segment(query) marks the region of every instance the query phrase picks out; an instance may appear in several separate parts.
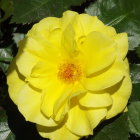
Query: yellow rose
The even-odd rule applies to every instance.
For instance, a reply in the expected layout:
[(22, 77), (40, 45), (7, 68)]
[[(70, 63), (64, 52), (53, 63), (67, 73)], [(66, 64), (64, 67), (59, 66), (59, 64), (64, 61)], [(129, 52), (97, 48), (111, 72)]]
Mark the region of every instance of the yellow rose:
[(124, 111), (131, 93), (131, 82), (129, 74), (129, 67), (126, 55), (128, 48), (128, 40), (126, 32), (117, 34), (114, 28), (103, 24), (96, 16), (90, 16), (86, 14), (80, 14), (70, 11), (65, 11), (62, 18), (49, 17), (42, 20), (38, 23), (34, 25), (32, 29), (28, 32), (24, 40), (20, 42), (18, 54), (9, 68), (8, 77), (9, 93), (11, 98), (18, 107), (19, 111), (22, 113), (26, 120), (36, 123), (39, 134), (44, 137), (53, 140), (77, 140), (84, 136), (91, 135), (93, 134), (93, 129), (103, 120), (111, 118), (119, 113)]

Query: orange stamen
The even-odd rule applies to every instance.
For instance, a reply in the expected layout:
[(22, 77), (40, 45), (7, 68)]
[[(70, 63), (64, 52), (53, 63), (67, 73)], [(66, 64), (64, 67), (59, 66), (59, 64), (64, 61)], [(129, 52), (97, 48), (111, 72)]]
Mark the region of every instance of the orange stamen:
[(78, 65), (77, 65), (70, 63), (65, 63), (60, 65), (58, 75), (59, 79), (60, 79), (65, 82), (68, 83), (74, 83), (76, 81), (80, 80), (81, 74), (82, 74), (81, 69), (82, 68)]

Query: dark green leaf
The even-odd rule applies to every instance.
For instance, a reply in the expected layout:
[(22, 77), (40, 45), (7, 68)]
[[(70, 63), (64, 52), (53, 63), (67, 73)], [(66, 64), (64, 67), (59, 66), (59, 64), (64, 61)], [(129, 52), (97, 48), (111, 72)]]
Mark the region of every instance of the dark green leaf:
[(8, 62), (12, 60), (13, 56), (12, 58), (11, 50), (6, 48), (0, 48), (0, 61), (7, 61), (5, 62), (9, 61)]
[(12, 2), (12, 0), (1, 0), (0, 3), (0, 8), (4, 11), (4, 15), (0, 20), (0, 22), (2, 22), (6, 20), (7, 18), (11, 16), (13, 9), (12, 5), (13, 7)]
[(2, 110), (0, 110), (0, 140), (15, 140), (14, 134), (12, 133), (8, 125), (6, 113)]
[(9, 63), (13, 58), (11, 53), (11, 49), (9, 48), (0, 48), (0, 70), (1, 68), (3, 72), (6, 72), (8, 68), (9, 64)]
[(131, 64), (130, 67), (130, 71), (132, 82), (133, 84), (138, 83), (140, 83), (140, 64)]
[(128, 118), (130, 130), (131, 132), (136, 134), (140, 136), (140, 102), (133, 102), (133, 104), (132, 102), (130, 106), (129, 104), (128, 111), (129, 109), (128, 114)]
[(129, 100), (129, 102), (138, 101), (140, 101), (140, 83), (135, 83), (137, 84), (133, 84), (132, 88), (133, 86), (132, 91), (132, 92), (131, 96)]
[(99, 0), (94, 4), (90, 5), (86, 10), (85, 8), (86, 13), (90, 14), (91, 15), (97, 16), (107, 25), (109, 25), (115, 27), (118, 32), (127, 32), (129, 36), (129, 46), (130, 44), (129, 50), (134, 50), (140, 43), (140, 0)]
[(5, 62), (1, 62), (0, 60), (0, 69), (2, 69), (2, 70), (5, 74), (8, 69), (9, 65), (9, 63)]
[(2, 39), (3, 35), (2, 31), (1, 30), (0, 28), (0, 41)]
[(140, 45), (136, 50), (136, 52), (139, 58), (140, 56)]
[(45, 17), (50, 16), (59, 16), (61, 15), (63, 11), (67, 10), (70, 6), (82, 4), (81, 3), (86, 0), (13, 0), (14, 4), (14, 12), (12, 20), (12, 22), (21, 23), (29, 23), (35, 21), (37, 21)]
[(130, 71), (132, 83), (133, 84), (132, 88), (132, 92), (131, 96), (129, 100), (129, 102), (138, 101), (140, 100), (140, 64), (130, 64)]
[(13, 33), (13, 39), (17, 46), (18, 47), (19, 40), (20, 42), (24, 37), (25, 35), (22, 33)]
[(0, 85), (0, 106), (3, 106), (7, 104), (8, 90), (8, 88), (6, 82), (6, 75), (4, 75), (4, 74), (1, 70), (0, 73), (1, 77), (0, 75), (0, 82), (1, 80)]
[(127, 113), (122, 114), (119, 118), (116, 119), (112, 122), (104, 126), (93, 138), (93, 140), (128, 140), (129, 134), (128, 122), (127, 117)]

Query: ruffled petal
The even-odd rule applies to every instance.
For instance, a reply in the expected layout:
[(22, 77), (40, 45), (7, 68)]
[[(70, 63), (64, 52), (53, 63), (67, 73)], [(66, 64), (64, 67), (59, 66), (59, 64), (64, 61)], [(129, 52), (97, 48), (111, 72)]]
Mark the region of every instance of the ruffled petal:
[(115, 53), (116, 47), (116, 43), (111, 39), (107, 36), (104, 35), (99, 32), (91, 32), (86, 38), (84, 42), (80, 47), (83, 55), (82, 54), (82, 58), (85, 60), (83, 62), (85, 71), (87, 76), (88, 76), (105, 68), (112, 64), (115, 59), (116, 55), (116, 51)]
[(53, 109), (54, 116), (53, 116), (55, 120), (55, 121), (59, 121), (63, 119), (67, 112), (68, 112), (70, 107), (69, 106), (68, 99), (70, 95), (72, 92), (72, 86), (70, 85), (71, 86), (67, 86), (66, 89), (64, 89), (63, 93), (57, 100), (54, 105), (54, 111)]
[(97, 108), (99, 109), (96, 108), (91, 110), (86, 110), (85, 113), (87, 117), (87, 118), (90, 122), (92, 129), (96, 128), (102, 120), (104, 120), (107, 113), (107, 109), (105, 108)]
[(127, 33), (119, 33), (121, 34), (117, 34), (117, 35), (113, 37), (114, 40), (117, 44), (118, 51), (117, 51), (120, 57), (123, 59), (125, 58), (128, 51), (128, 40)]
[[(66, 95), (67, 96), (70, 94), (71, 88), (69, 88), (62, 83), (58, 81), (58, 82), (53, 81), (54, 83), (50, 85), (47, 89), (43, 91), (43, 95), (42, 99), (41, 103), (42, 101), (41, 108), (42, 112), (48, 117), (52, 117), (54, 115), (54, 111), (55, 109), (58, 110), (55, 108), (59, 108), (61, 105), (61, 103), (59, 103), (57, 107), (57, 105), (55, 105), (60, 98), (60, 96), (62, 100), (63, 98), (65, 102)], [(63, 100), (62, 101), (63, 103)]]
[(54, 29), (50, 31), (49, 29), (43, 30), (38, 33), (32, 34), (28, 34), (28, 37), (32, 38), (36, 40), (43, 46), (40, 47), (48, 47), (52, 46), (53, 48), (53, 46), (57, 47), (56, 50), (59, 46), (60, 48), (61, 43), (61, 39), (62, 29), (60, 28), (54, 28)]
[(62, 120), (66, 114), (66, 112), (67, 114), (71, 106), (71, 100), (74, 100), (72, 99), (80, 95), (81, 95), (86, 92), (85, 89), (81, 86), (82, 85), (78, 83), (76, 84), (75, 84), (70, 87), (71, 86), (67, 87), (67, 88), (72, 90), (69, 90), (69, 93), (68, 91), (66, 95), (66, 93), (59, 98), (55, 104), (54, 109), (54, 119), (57, 121)]
[[(58, 54), (58, 48), (50, 44), (49, 42), (45, 41), (40, 42), (35, 41), (35, 39), (28, 37), (28, 38), (21, 42), (20, 44), (25, 47), (23, 49), (21, 52), (21, 47), (16, 58), (16, 63), (18, 67), (20, 73), (27, 77), (29, 77), (31, 73), (33, 67), (34, 67), (40, 62), (48, 64), (48, 63), (56, 66), (59, 60), (61, 60), (60, 51)], [(21, 54), (22, 52), (22, 56)], [(25, 68), (26, 67), (28, 68)]]
[(66, 125), (69, 130), (75, 134), (83, 136), (86, 135), (92, 135), (93, 133), (93, 131), (90, 123), (85, 113), (86, 112), (82, 110), (82, 108), (81, 110), (77, 104), (76, 106), (75, 106), (69, 110), (68, 115), (68, 119), (66, 123)]
[(99, 29), (98, 31), (104, 34), (104, 35), (108, 35), (109, 37), (113, 37), (117, 34), (115, 28), (114, 28), (110, 26), (106, 26), (105, 24), (104, 28)]
[(49, 61), (44, 62), (42, 61), (38, 62), (33, 68), (31, 73), (31, 77), (46, 77), (53, 76), (54, 78), (54, 74), (56, 78), (56, 76), (58, 71), (58, 67), (57, 62), (53, 63)]
[[(16, 64), (20, 73), (26, 77), (28, 77), (31, 73), (32, 68), (36, 65), (39, 60), (38, 57), (35, 56), (28, 52), (22, 51), (22, 52), (18, 52), (18, 55), (16, 57)], [(22, 53), (22, 55), (20, 54)]]
[[(66, 115), (67, 117), (67, 114), (69, 110), (70, 107), (66, 99), (64, 100), (62, 100), (64, 101), (59, 103), (59, 104), (57, 102), (60, 102), (58, 101), (55, 103), (54, 109), (54, 113), (52, 117), (57, 123), (61, 123), (63, 120)], [(57, 107), (57, 104), (60, 106)]]
[(76, 44), (75, 37), (75, 33), (73, 27), (70, 25), (68, 25), (62, 34), (62, 43), (61, 41), (62, 50), (66, 51), (62, 53), (68, 53), (66, 54), (70, 55), (70, 57), (74, 56), (75, 54), (75, 52), (77, 48), (75, 47), (77, 47)]
[(40, 135), (45, 138), (48, 138), (52, 140), (77, 140), (81, 138), (79, 136), (72, 133), (67, 129), (65, 125), (57, 127), (45, 127), (38, 125), (37, 126), (37, 130), (38, 130)]
[(51, 85), (49, 84), (53, 84), (54, 81), (56, 81), (58, 71), (57, 64), (56, 65), (57, 61), (56, 63), (52, 63), (48, 62), (39, 61), (32, 69), (31, 75), (30, 76), (26, 78), (26, 82), (27, 80), (31, 86), (32, 85), (34, 87), (42, 90), (45, 89)]
[(57, 60), (59, 55), (60, 55), (60, 51), (58, 47), (53, 45), (48, 39), (49, 38), (45, 38), (41, 35), (35, 34), (37, 35), (35, 35), (31, 37), (27, 37), (22, 41), (20, 42), (20, 46), (24, 46), (23, 49), (24, 51), (28, 52), (36, 57), (40, 60), (45, 61), (50, 60), (52, 62), (51, 60), (55, 59), (56, 60)]
[(85, 14), (81, 14), (78, 16), (77, 17), (73, 23), (73, 27), (75, 28), (76, 34), (77, 37), (86, 36), (90, 33), (94, 31), (96, 31), (100, 30), (104, 28), (104, 26), (103, 22), (100, 21), (96, 16), (92, 16)]
[(112, 100), (111, 96), (107, 93), (101, 93), (97, 94), (93, 92), (94, 93), (88, 92), (82, 97), (81, 97), (79, 101), (80, 105), (84, 106), (85, 107), (91, 108), (94, 107), (106, 107), (111, 105), (112, 104)]
[(61, 25), (62, 25), (61, 20), (60, 18), (50, 17), (46, 18), (45, 18), (39, 22), (40, 23), (34, 25), (32, 29), (32, 30), (29, 31), (27, 35), (29, 37), (31, 37), (39, 41), (39, 42), (42, 41), (48, 41), (53, 45), (57, 47), (59, 47), (61, 42), (61, 38), (60, 40), (62, 31), (61, 28), (62, 28)]
[(57, 124), (51, 119), (49, 119), (42, 114), (40, 109), (41, 103), (41, 98), (42, 94), (38, 91), (33, 90), (31, 87), (26, 84), (23, 88), (19, 91), (17, 101), (18, 108), (28, 122), (29, 121), (42, 125), (51, 126), (56, 126)]
[(124, 62), (121, 60), (117, 59), (111, 67), (109, 68), (104, 72), (105, 71), (98, 73), (100, 74), (94, 75), (91, 77), (85, 78), (83, 81), (83, 86), (89, 90), (95, 91), (100, 90), (102, 90), (109, 87), (114, 85), (120, 81), (121, 81), (125, 74), (126, 73), (125, 66)]
[(124, 110), (126, 106), (131, 93), (132, 87), (131, 80), (128, 75), (123, 79), (124, 80), (113, 87), (109, 88), (107, 91), (113, 94), (111, 95), (113, 102), (113, 103), (111, 107), (109, 108), (106, 118), (108, 119), (113, 117), (120, 113)]
[(48, 17), (43, 19), (38, 23), (36, 24), (32, 27), (32, 31), (31, 29), (27, 34), (27, 36), (33, 36), (37, 34), (42, 34), (40, 33), (44, 30), (47, 30), (51, 32), (51, 31), (61, 27), (61, 19), (60, 18), (52, 17)]
[(15, 64), (15, 59), (11, 64), (8, 70), (7, 77), (7, 81), (8, 85), (10, 85), (8, 88), (9, 93), (10, 97), (14, 102), (16, 105), (17, 103), (18, 99), (17, 101), (19, 91), (20, 91), (23, 86), (25, 85), (24, 78), (18, 71)]
[(73, 11), (67, 11), (63, 13), (63, 16), (61, 20), (62, 28), (64, 31), (65, 29), (68, 25), (73, 23), (77, 17), (78, 13), (77, 13)]
[(92, 135), (93, 133), (93, 127), (94, 129), (105, 116), (107, 111), (104, 108), (98, 109), (87, 110), (77, 105), (75, 106), (69, 110), (68, 115), (68, 119), (66, 123), (67, 128), (72, 132), (75, 134), (82, 136), (88, 135)]
[[(62, 33), (62, 29), (58, 28), (59, 29), (56, 29), (50, 32), (49, 37), (48, 35), (48, 40), (55, 46), (59, 48), (61, 47), (61, 39)], [(46, 38), (46, 33), (44, 35)], [(58, 53), (59, 53), (59, 52), (58, 51)]]

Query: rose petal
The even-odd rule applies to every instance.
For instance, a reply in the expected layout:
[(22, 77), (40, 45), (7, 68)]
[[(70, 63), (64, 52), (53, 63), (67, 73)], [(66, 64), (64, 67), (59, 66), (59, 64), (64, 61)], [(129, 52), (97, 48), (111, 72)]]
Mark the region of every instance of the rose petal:
[(52, 140), (78, 140), (80, 137), (72, 133), (67, 129), (65, 125), (57, 127), (52, 128), (54, 127), (45, 127), (38, 125), (37, 126), (37, 130), (38, 130), (40, 135), (45, 138), (48, 138)]
[(74, 28), (76, 32), (76, 34), (78, 37), (85, 36), (86, 36), (91, 32), (100, 30), (104, 28), (104, 26), (103, 22), (100, 21), (96, 16), (92, 16), (85, 14), (81, 14), (78, 16), (77, 17), (73, 23)]
[(47, 89), (43, 91), (43, 95), (42, 99), (41, 103), (42, 101), (41, 108), (42, 112), (48, 117), (49, 117), (53, 116), (54, 110), (54, 108), (55, 104), (60, 97), (65, 96), (65, 94), (68, 95), (70, 90), (72, 89), (69, 89), (62, 83), (58, 81), (59, 82), (55, 82), (54, 80), (54, 83), (50, 85)]
[(115, 47), (116, 45), (114, 41), (108, 37), (98, 32), (92, 32), (86, 37), (85, 41), (81, 47), (81, 52), (82, 50), (84, 62), (86, 75), (88, 76), (94, 73), (103, 69), (112, 64), (116, 56)]
[(59, 18), (53, 17), (50, 17), (42, 19), (39, 23), (34, 25), (32, 28), (33, 29), (29, 31), (27, 35), (28, 36), (33, 36), (37, 34), (41, 34), (42, 31), (45, 30), (51, 31), (61, 27), (61, 19)]
[(86, 88), (89, 90), (95, 91), (100, 90), (102, 90), (111, 86), (112, 86), (120, 81), (121, 81), (124, 76), (126, 71), (125, 69), (125, 65), (123, 61), (121, 60), (116, 60), (114, 64), (107, 70), (104, 72), (99, 73), (96, 77), (96, 75), (92, 77), (89, 77), (83, 80), (83, 84), (85, 87)]
[(46, 118), (41, 112), (40, 108), (41, 102), (41, 98), (42, 94), (39, 92), (34, 90), (26, 84), (20, 91), (18, 94), (17, 105), (18, 103), (18, 108), (23, 115), (27, 121), (29, 121), (42, 125), (52, 126), (56, 126), (57, 124), (51, 119)]
[(112, 105), (113, 101), (112, 103), (112, 99), (111, 96), (107, 93), (101, 93), (97, 94), (93, 92), (94, 93), (88, 92), (82, 97), (81, 97), (79, 101), (80, 105), (82, 105), (82, 106), (91, 108), (92, 107), (106, 107)]
[(71, 56), (70, 57), (74, 56), (74, 52), (76, 51), (76, 46), (77, 48), (75, 38), (75, 33), (73, 28), (70, 24), (69, 26), (67, 26), (62, 35), (62, 41), (61, 42), (62, 50), (64, 50), (63, 54), (64, 53), (68, 53), (66, 54)]
[[(28, 77), (31, 73), (32, 68), (36, 65), (39, 60), (40, 59), (28, 52), (23, 52), (22, 50), (22, 52), (18, 52), (18, 55), (16, 57), (16, 64), (20, 73), (26, 77)], [(20, 54), (22, 53), (22, 55)]]
[[(110, 107), (106, 117), (107, 119), (111, 118), (115, 116), (124, 110), (126, 106), (131, 93), (132, 87), (130, 78), (128, 75), (123, 79), (122, 83), (120, 83), (114, 87), (111, 88), (110, 88), (108, 92), (114, 93), (111, 95), (113, 102), (113, 103), (111, 107)], [(113, 90), (117, 88), (114, 88), (116, 87), (119, 86), (119, 88), (115, 91)]]
[(73, 23), (73, 20), (74, 22), (77, 17), (78, 13), (77, 13), (73, 11), (67, 11), (63, 13), (63, 16), (61, 20), (62, 25), (62, 29), (65, 30), (65, 29), (68, 25)]
[(90, 135), (93, 134), (93, 127), (94, 129), (105, 116), (107, 111), (107, 110), (103, 108), (99, 109), (87, 110), (86, 109), (84, 110), (77, 105), (70, 109), (70, 110), (68, 114), (68, 119), (66, 123), (67, 128), (72, 132), (75, 134), (82, 136), (86, 135)]
[(104, 34), (104, 35), (108, 35), (110, 37), (115, 37), (113, 36), (117, 35), (115, 28), (114, 28), (110, 26), (106, 26), (105, 24), (104, 28), (99, 29), (98, 31)]
[(78, 83), (77, 84), (67, 87), (69, 90), (70, 91), (61, 96), (60, 97), (56, 102), (54, 108), (54, 119), (57, 121), (62, 120), (60, 119), (64, 118), (64, 115), (66, 115), (66, 112), (67, 114), (71, 106), (71, 100), (74, 100), (72, 99), (80, 95), (81, 94), (85, 93), (85, 89)]
[(10, 66), (8, 70), (7, 82), (9, 86), (10, 85), (8, 88), (9, 93), (10, 97), (14, 102), (16, 104), (17, 104), (17, 100), (19, 92), (24, 85), (25, 85), (24, 78), (19, 72), (17, 72), (16, 64), (15, 63), (15, 59)]
[(54, 80), (55, 82), (57, 78), (58, 69), (56, 64), (57, 62), (55, 64), (48, 62), (39, 61), (32, 69), (31, 75), (30, 76), (26, 78), (26, 82), (27, 80), (29, 83), (30, 84), (34, 87), (42, 90), (47, 88), (48, 86), (49, 88), (49, 85), (53, 84)]
[(125, 58), (128, 51), (128, 38), (126, 33), (121, 33), (119, 34), (118, 34), (115, 36), (113, 38), (117, 44), (118, 52), (118, 53), (123, 60)]

